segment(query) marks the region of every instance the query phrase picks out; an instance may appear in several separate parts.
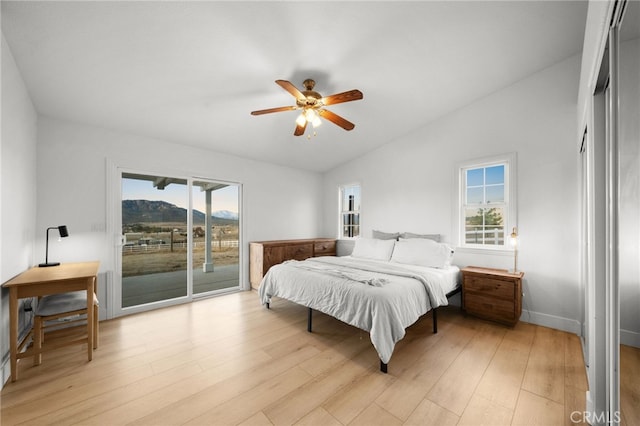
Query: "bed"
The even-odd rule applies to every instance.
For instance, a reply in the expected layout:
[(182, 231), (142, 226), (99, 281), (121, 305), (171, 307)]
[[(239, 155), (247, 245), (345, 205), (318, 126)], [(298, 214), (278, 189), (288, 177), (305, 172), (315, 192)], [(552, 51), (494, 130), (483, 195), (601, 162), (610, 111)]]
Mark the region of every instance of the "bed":
[(429, 239), (417, 239), (383, 240), (362, 238), (357, 240), (352, 255), (342, 257), (318, 257), (300, 261), (293, 260), (271, 267), (259, 285), (260, 302), (268, 308), (273, 297), (281, 298), (308, 307), (308, 331), (312, 330), (312, 311), (317, 310), (370, 333), (371, 341), (379, 356), (381, 370), (385, 373), (396, 343), (404, 337), (405, 329), (429, 311), (433, 311), (434, 333), (437, 332), (436, 308), (448, 305), (448, 297), (460, 291), (459, 267), (451, 264), (453, 251), (448, 246)]

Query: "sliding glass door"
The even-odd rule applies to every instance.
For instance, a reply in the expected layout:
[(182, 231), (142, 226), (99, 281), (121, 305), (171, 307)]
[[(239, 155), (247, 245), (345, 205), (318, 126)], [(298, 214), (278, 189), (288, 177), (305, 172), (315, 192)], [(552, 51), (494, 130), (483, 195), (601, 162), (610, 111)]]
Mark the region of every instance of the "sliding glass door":
[(138, 311), (190, 300), (194, 298), (239, 288), (240, 278), (240, 214), (240, 185), (205, 179), (164, 176), (122, 171), (121, 176), (121, 243), (119, 253), (121, 267), (120, 286), (121, 311), (131, 309)]
[(122, 275), (122, 304), (123, 308), (187, 296), (188, 223), (187, 216), (189, 196), (187, 181), (183, 179), (171, 179), (167, 177), (126, 173), (122, 174), (122, 251), (121, 255)]
[(239, 216), (239, 186), (204, 180), (195, 180), (192, 186), (192, 196), (194, 212), (193, 219), (193, 255), (191, 264), (193, 273), (193, 294), (201, 294), (239, 286)]

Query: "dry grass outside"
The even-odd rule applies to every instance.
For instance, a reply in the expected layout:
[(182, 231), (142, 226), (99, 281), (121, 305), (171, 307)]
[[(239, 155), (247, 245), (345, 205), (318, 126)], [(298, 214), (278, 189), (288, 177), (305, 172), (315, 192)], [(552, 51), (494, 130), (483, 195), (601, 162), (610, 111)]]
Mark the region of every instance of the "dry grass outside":
[[(130, 251), (125, 247), (122, 254), (122, 271), (123, 277), (136, 276), (184, 270), (187, 270), (187, 228), (185, 223), (173, 222), (150, 222), (137, 224), (150, 229), (155, 228), (157, 232), (142, 231), (136, 232), (131, 230), (129, 225), (123, 229), (123, 235), (127, 236), (127, 242), (134, 245), (135, 249)], [(220, 245), (239, 239), (239, 230), (237, 225), (214, 225), (212, 229), (212, 250), (214, 265), (230, 265), (239, 263), (239, 247), (225, 247)], [(193, 227), (193, 268), (201, 268), (205, 260), (205, 237), (202, 225), (198, 224)]]
[[(187, 251), (185, 247), (172, 251), (128, 252), (123, 253), (122, 260), (122, 273), (123, 277), (135, 276), (183, 270), (187, 270)], [(239, 251), (237, 247), (220, 247), (213, 246), (213, 259), (214, 265), (230, 265), (239, 263)], [(194, 249), (194, 268), (201, 267), (205, 260), (205, 251), (203, 247), (198, 247)]]
[[(167, 243), (173, 240), (176, 243), (186, 243), (188, 230), (185, 223), (165, 222), (143, 222), (135, 225), (146, 228), (144, 230), (134, 231), (131, 226), (124, 226), (122, 233), (127, 236), (127, 242), (137, 243), (139, 239), (162, 240)], [(237, 225), (217, 225), (212, 227), (212, 232), (214, 244), (219, 240), (239, 240), (239, 229)], [(194, 224), (193, 229), (193, 243), (204, 242), (205, 231), (202, 224)], [(150, 229), (157, 229), (151, 232)]]

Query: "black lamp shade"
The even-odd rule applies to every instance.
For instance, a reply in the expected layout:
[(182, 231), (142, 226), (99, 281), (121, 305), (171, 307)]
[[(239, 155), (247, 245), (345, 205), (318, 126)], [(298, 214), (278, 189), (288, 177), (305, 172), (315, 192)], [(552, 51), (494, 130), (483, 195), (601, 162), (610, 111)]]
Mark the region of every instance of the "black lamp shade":
[(67, 237), (69, 236), (67, 228), (65, 225), (61, 225), (63, 226), (58, 226), (58, 230), (59, 230), (60, 237)]

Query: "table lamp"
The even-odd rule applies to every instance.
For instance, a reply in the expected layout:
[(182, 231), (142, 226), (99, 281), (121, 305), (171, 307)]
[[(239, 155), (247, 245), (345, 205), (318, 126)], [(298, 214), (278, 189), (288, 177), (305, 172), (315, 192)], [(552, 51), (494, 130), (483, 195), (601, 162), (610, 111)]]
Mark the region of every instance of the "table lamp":
[(514, 249), (514, 264), (513, 273), (517, 273), (517, 268), (518, 242), (518, 238), (517, 229), (515, 226), (510, 236), (510, 243), (511, 245)]
[(46, 248), (45, 263), (41, 263), (37, 266), (42, 267), (47, 267), (56, 266), (60, 264), (60, 262), (54, 262), (48, 263), (48, 250), (49, 234), (49, 230), (54, 229), (58, 229), (61, 238), (68, 237), (68, 231), (66, 225), (61, 225), (63, 226), (51, 227), (47, 228), (46, 235)]

